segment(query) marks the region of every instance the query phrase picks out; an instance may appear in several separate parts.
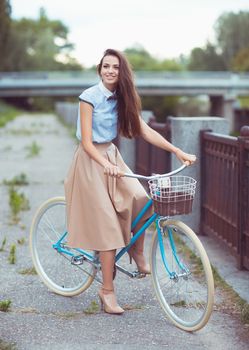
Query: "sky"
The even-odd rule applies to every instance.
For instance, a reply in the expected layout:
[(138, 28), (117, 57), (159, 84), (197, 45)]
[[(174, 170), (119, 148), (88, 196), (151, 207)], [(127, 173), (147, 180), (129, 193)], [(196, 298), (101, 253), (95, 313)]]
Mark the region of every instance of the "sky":
[(72, 55), (85, 67), (90, 67), (98, 63), (105, 49), (110, 48), (121, 50), (137, 45), (141, 45), (155, 57), (159, 59), (175, 58), (182, 54), (187, 56), (193, 47), (204, 47), (207, 41), (215, 42), (214, 25), (218, 17), (225, 12), (238, 12), (242, 10), (249, 11), (249, 0), (154, 0), (150, 1), (142, 0), (71, 0), (67, 1), (59, 0), (10, 0), (12, 8), (12, 18), (18, 19), (24, 17), (37, 19), (40, 7), (44, 7), (49, 19), (60, 19), (69, 29), (69, 40), (76, 45)]

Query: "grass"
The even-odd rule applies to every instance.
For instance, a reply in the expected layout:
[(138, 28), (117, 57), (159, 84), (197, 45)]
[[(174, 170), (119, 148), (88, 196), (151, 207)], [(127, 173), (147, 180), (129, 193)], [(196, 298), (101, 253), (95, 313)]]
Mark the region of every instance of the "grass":
[(127, 304), (123, 306), (123, 309), (127, 311), (138, 310), (143, 310), (145, 307), (141, 305), (135, 305), (137, 304), (133, 305), (129, 305)]
[(8, 343), (1, 339), (0, 340), (0, 350), (17, 350), (16, 346), (13, 344)]
[(14, 107), (9, 105), (2, 101), (0, 101), (0, 128), (5, 126), (8, 122), (12, 120), (19, 114), (20, 114), (20, 111), (19, 111), (15, 108)]
[(20, 173), (20, 174), (15, 176), (10, 180), (8, 180), (4, 179), (3, 182), (4, 185), (13, 186), (17, 186), (28, 185), (29, 183), (27, 177), (28, 176), (24, 173)]
[(22, 129), (15, 129), (7, 130), (7, 133), (12, 135), (21, 136), (30, 136), (34, 134), (36, 135), (41, 132), (37, 131), (37, 132), (33, 130), (32, 131), (28, 129), (24, 128), (20, 128)]
[[(249, 304), (244, 300), (233, 290), (231, 286), (227, 284), (223, 278), (220, 275), (215, 267), (211, 265), (213, 274), (214, 282), (216, 290), (220, 290), (224, 301), (220, 304), (215, 306), (217, 310), (221, 309), (225, 312), (227, 310), (230, 314), (232, 313), (240, 316), (241, 322), (244, 324), (249, 324)], [(180, 247), (181, 253), (183, 253), (185, 260), (190, 262), (194, 268), (191, 272), (196, 278), (201, 277), (203, 270), (201, 259), (189, 248), (179, 236), (179, 235), (174, 232), (173, 234), (174, 240), (177, 246)], [(178, 306), (184, 306), (182, 305), (175, 305)]]
[(5, 312), (9, 311), (9, 310), (11, 304), (11, 300), (4, 300), (0, 301), (0, 311)]
[(65, 312), (61, 313), (62, 312), (58, 313), (54, 313), (55, 316), (64, 317), (62, 318), (71, 319), (77, 317), (77, 316), (82, 314), (82, 312), (78, 313), (80, 312)]
[(242, 323), (247, 324), (249, 324), (249, 304), (247, 303), (246, 303), (242, 306), (241, 313), (241, 319)]
[(14, 244), (12, 244), (10, 250), (9, 256), (8, 259), (10, 264), (15, 264), (16, 262), (16, 245)]
[(177, 307), (182, 307), (186, 306), (186, 301), (184, 300), (180, 300), (180, 301), (173, 303), (170, 305)]
[(89, 307), (84, 310), (84, 313), (87, 314), (94, 314), (98, 312), (99, 312), (99, 305), (96, 301), (92, 301)]
[(34, 267), (29, 267), (31, 268), (28, 268), (18, 271), (19, 274), (26, 275), (37, 275), (37, 273)]
[(23, 237), (19, 239), (17, 239), (17, 243), (20, 245), (24, 245), (26, 241), (24, 237)]
[(0, 252), (3, 252), (5, 250), (5, 246), (7, 241), (6, 235), (3, 240), (0, 248)]
[(225, 282), (219, 274), (216, 268), (212, 266), (212, 270), (215, 284), (215, 288), (221, 290), (224, 298), (224, 302), (219, 306), (218, 307), (222, 308), (225, 312), (226, 310), (230, 313), (233, 313), (239, 315), (242, 323), (245, 324), (249, 324), (249, 305), (245, 300), (240, 297), (238, 293), (234, 291), (230, 285)]
[(34, 157), (39, 155), (42, 148), (35, 142), (37, 141), (33, 141), (31, 145), (25, 147), (28, 151), (27, 157), (29, 158)]
[(10, 186), (9, 191), (9, 204), (11, 209), (12, 217), (13, 220), (16, 224), (19, 220), (18, 214), (20, 213), (20, 211), (30, 210), (29, 201), (24, 194), (25, 193), (18, 193), (14, 186)]

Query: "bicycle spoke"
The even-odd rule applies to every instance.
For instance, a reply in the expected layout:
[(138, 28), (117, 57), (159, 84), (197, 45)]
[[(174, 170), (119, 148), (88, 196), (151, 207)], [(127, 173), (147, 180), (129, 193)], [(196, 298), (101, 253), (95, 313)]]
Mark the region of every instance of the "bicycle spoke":
[[(167, 271), (163, 262), (156, 234), (154, 237), (152, 248), (152, 275), (157, 297), (159, 298), (165, 312), (177, 326), (186, 330), (195, 330), (204, 326), (210, 316), (213, 300), (208, 291), (213, 289), (213, 282), (211, 268), (207, 258), (199, 246), (200, 244), (197, 238), (187, 226), (179, 226), (172, 220), (172, 225), (168, 229), (171, 233), (169, 236), (167, 233), (162, 235), (163, 239), (164, 255), (166, 259), (170, 274)], [(207, 274), (203, 261), (209, 265)]]
[[(47, 201), (36, 215), (31, 231), (31, 237), (32, 255), (34, 263), (38, 273), (49, 288), (59, 294), (66, 295), (75, 295), (87, 288), (93, 280), (96, 273), (95, 268), (93, 265), (84, 260), (83, 261), (83, 265), (76, 265), (71, 263), (72, 255), (78, 256), (79, 252), (67, 246), (65, 252), (59, 251), (52, 246), (59, 241), (66, 231), (66, 209), (64, 200), (56, 200)], [(94, 255), (93, 251), (90, 255)]]

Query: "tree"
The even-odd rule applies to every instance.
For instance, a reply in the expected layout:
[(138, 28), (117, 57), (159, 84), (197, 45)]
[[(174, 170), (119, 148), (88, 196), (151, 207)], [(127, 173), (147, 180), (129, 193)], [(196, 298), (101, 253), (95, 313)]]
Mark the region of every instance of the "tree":
[(226, 68), (225, 64), (221, 55), (217, 53), (217, 50), (215, 46), (208, 42), (204, 48), (197, 47), (192, 50), (190, 55), (188, 67), (189, 70), (198, 71), (219, 71), (226, 70)]
[[(135, 47), (128, 48), (124, 51), (126, 55), (134, 70), (138, 72), (142, 70), (145, 71), (179, 71), (183, 69), (183, 66), (175, 60), (171, 59), (160, 60), (154, 57), (140, 45), (133, 46)], [(177, 111), (178, 100), (179, 98), (175, 96), (142, 96), (142, 105), (144, 109), (152, 110), (156, 117), (157, 121), (165, 122), (165, 118), (169, 115), (176, 115)]]
[(164, 70), (171, 71), (179, 71), (183, 68), (181, 64), (175, 60), (173, 59), (168, 59), (160, 60), (154, 57), (140, 45), (136, 45), (136, 46), (129, 48), (125, 49), (125, 53), (134, 70), (138, 71), (142, 70), (149, 71), (160, 71)]
[(11, 21), (10, 14), (11, 16), (11, 8), (9, 0), (0, 0), (0, 54), (0, 71), (4, 69), (5, 62), (6, 58), (6, 54), (9, 36)]
[(82, 69), (82, 66), (71, 57), (71, 52), (74, 46), (73, 44), (68, 41), (68, 29), (60, 20), (49, 20), (43, 8), (41, 8), (38, 20), (24, 18), (12, 21), (11, 30), (11, 39), (8, 44), (8, 59), (5, 68), (7, 71), (40, 70), (47, 70)]
[(219, 17), (215, 25), (216, 36), (217, 38), (218, 47), (221, 51), (227, 69), (231, 69), (232, 61), (239, 52), (241, 50), (249, 47), (249, 11), (241, 11), (238, 13), (233, 13), (231, 12), (225, 13)]
[(232, 61), (231, 66), (234, 71), (243, 72), (249, 72), (249, 48), (244, 48), (239, 51)]

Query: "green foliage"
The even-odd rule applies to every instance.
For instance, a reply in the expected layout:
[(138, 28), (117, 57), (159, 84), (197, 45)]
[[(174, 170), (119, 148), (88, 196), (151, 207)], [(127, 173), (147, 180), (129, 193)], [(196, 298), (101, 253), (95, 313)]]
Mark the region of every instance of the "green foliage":
[(180, 116), (193, 116), (208, 115), (209, 111), (209, 101), (208, 99), (204, 99), (200, 97), (184, 96), (185, 97), (180, 97), (177, 108), (177, 115)]
[(9, 191), (9, 203), (14, 221), (18, 222), (19, 220), (18, 215), (20, 211), (28, 210), (30, 209), (29, 202), (29, 201), (24, 194), (25, 193), (18, 193), (15, 188), (14, 186), (10, 186)]
[(0, 0), (0, 54), (0, 71), (2, 71), (4, 67), (6, 60), (8, 43), (10, 32), (11, 21), (10, 17), (11, 11), (10, 1), (8, 0)]
[(231, 66), (234, 71), (241, 72), (249, 72), (249, 48), (243, 48), (238, 52), (232, 60)]
[(70, 56), (74, 46), (68, 39), (69, 30), (60, 20), (49, 20), (44, 9), (41, 7), (39, 17), (37, 20), (25, 18), (11, 21), (10, 39), (8, 42), (7, 58), (5, 61), (4, 71), (28, 71), (37, 70), (41, 71), (48, 70), (64, 70), (68, 69), (73, 70), (81, 70), (82, 66), (73, 58)]
[(37, 275), (37, 273), (34, 267), (29, 267), (31, 268), (27, 268), (19, 271), (19, 274), (26, 275)]
[(14, 344), (8, 343), (4, 341), (1, 339), (0, 340), (0, 350), (17, 350), (16, 345)]
[(188, 69), (199, 71), (222, 71), (226, 70), (245, 71), (249, 71), (249, 61), (248, 57), (249, 39), (248, 32), (249, 34), (249, 11), (241, 11), (237, 13), (227, 12), (222, 14), (217, 20), (214, 26), (216, 37), (216, 44), (212, 44), (207, 42), (205, 46), (201, 48), (199, 47), (193, 48), (189, 58)]
[(0, 253), (1, 252), (5, 250), (5, 246), (7, 241), (7, 239), (5, 236), (4, 238), (1, 245), (0, 249)]
[(241, 321), (245, 324), (249, 324), (249, 304), (246, 303), (242, 308), (241, 315)]
[(6, 185), (13, 186), (17, 186), (28, 185), (29, 181), (28, 183), (27, 175), (24, 173), (20, 173), (20, 174), (15, 176), (10, 180), (3, 180), (3, 183)]
[(0, 101), (0, 127), (4, 127), (8, 122), (12, 120), (20, 113), (17, 109), (12, 106), (9, 105), (2, 101)]
[(40, 151), (41, 151), (41, 147), (35, 142), (37, 141), (33, 141), (31, 145), (30, 146), (26, 146), (27, 151), (28, 149), (28, 153), (27, 157), (32, 158), (30, 157), (35, 157), (35, 156), (39, 155)]
[(152, 110), (153, 114), (156, 118), (157, 121), (160, 122), (164, 123), (166, 119), (167, 116), (177, 115), (177, 109), (179, 98), (178, 96), (144, 96), (140, 99), (142, 100), (142, 105), (144, 110)]
[(226, 65), (227, 69), (231, 69), (231, 64), (234, 57), (238, 54), (240, 50), (249, 47), (249, 11), (241, 11), (237, 13), (227, 12), (221, 15), (218, 19), (215, 25), (216, 36), (217, 38), (218, 46), (222, 53), (223, 58)]
[[(132, 68), (137, 72), (142, 71), (181, 71), (185, 67), (181, 63), (176, 60), (167, 60), (169, 59), (161, 60), (157, 59), (154, 57), (141, 46), (133, 46), (135, 47), (127, 48), (124, 52), (125, 54), (131, 64)], [(143, 109), (151, 110), (156, 117), (158, 122), (165, 122), (165, 118), (169, 115), (176, 115), (177, 111), (178, 97), (164, 96), (142, 96), (142, 103)]]
[(9, 309), (11, 304), (11, 300), (2, 300), (4, 301), (0, 301), (0, 311), (5, 312), (7, 312)]
[(181, 63), (176, 60), (170, 59), (159, 60), (154, 57), (140, 45), (138, 45), (133, 47), (125, 49), (124, 52), (130, 63), (133, 69), (137, 71), (163, 71), (161, 70), (170, 71), (179, 71), (183, 70), (183, 67)]
[(9, 256), (8, 259), (10, 264), (15, 264), (16, 262), (16, 245), (14, 244), (12, 244), (10, 250)]
[(190, 56), (189, 60), (188, 67), (189, 70), (198, 71), (221, 71), (226, 70), (226, 67), (224, 63), (222, 55), (217, 53), (217, 50), (215, 46), (208, 42), (204, 48), (197, 47), (192, 50)]
[(23, 237), (19, 239), (17, 239), (17, 243), (20, 245), (24, 245), (25, 243), (25, 238)]
[(98, 312), (99, 310), (99, 306), (97, 302), (96, 301), (92, 301), (89, 307), (86, 309), (84, 311), (85, 314), (94, 314)]
[(240, 96), (242, 97), (239, 97), (239, 101), (241, 106), (241, 108), (249, 108), (249, 97), (244, 96)]

